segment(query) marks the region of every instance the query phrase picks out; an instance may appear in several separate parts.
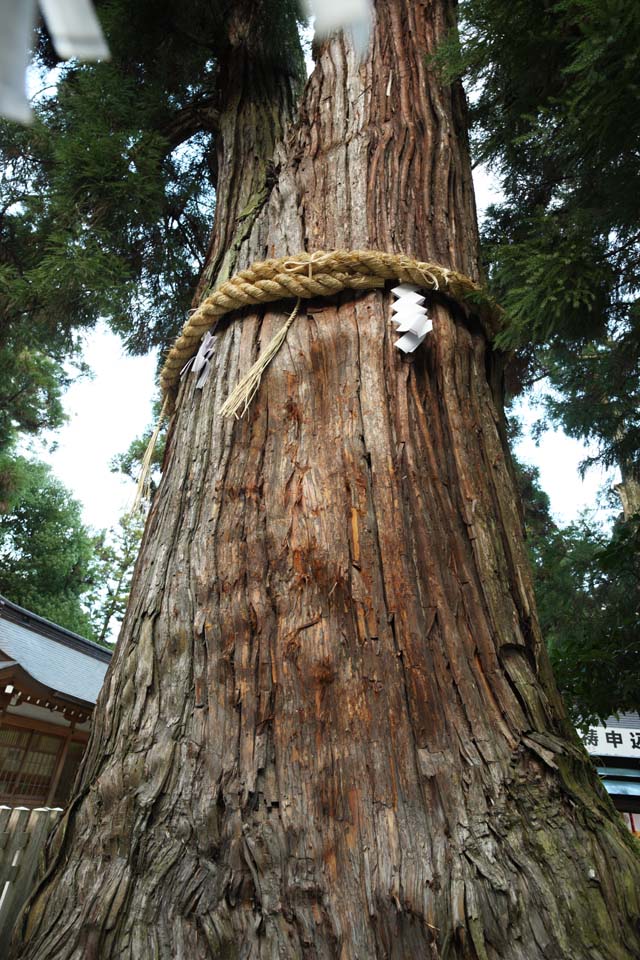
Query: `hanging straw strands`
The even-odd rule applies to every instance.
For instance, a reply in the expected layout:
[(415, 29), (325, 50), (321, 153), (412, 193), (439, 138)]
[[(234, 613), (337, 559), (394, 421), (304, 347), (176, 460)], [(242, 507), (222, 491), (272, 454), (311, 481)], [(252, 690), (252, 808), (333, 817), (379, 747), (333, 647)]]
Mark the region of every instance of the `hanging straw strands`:
[(169, 402), (166, 396), (154, 430), (145, 451), (141, 464), (141, 469), (137, 484), (135, 494), (130, 509), (126, 511), (127, 515), (133, 515), (139, 510), (143, 501), (149, 501), (151, 492), (150, 485), (151, 471), (153, 456), (163, 422), (168, 413)]
[[(434, 263), (418, 261), (403, 254), (390, 254), (371, 250), (351, 251), (338, 250), (330, 252), (302, 253), (295, 256), (258, 262), (223, 283), (207, 297), (189, 319), (169, 353), (160, 377), (161, 385), (170, 413), (175, 401), (182, 368), (196, 354), (203, 334), (215, 326), (224, 315), (244, 307), (294, 298), (300, 300), (333, 295), (345, 290), (369, 290), (383, 287), (387, 280), (397, 280), (437, 291), (460, 303), (481, 320), (491, 336), (500, 325), (501, 310), (478, 284), (466, 276)], [(226, 415), (235, 415), (240, 406), (247, 405), (247, 390), (253, 396), (258, 388), (262, 373), (279, 348), (294, 316), (277, 335), (277, 347), (272, 342), (243, 380), (244, 386), (242, 392), (239, 384), (223, 407)]]
[(266, 348), (244, 377), (239, 382), (220, 409), (220, 415), (230, 417), (242, 417), (247, 410), (260, 385), (263, 373), (284, 342), (287, 333), (298, 313), (302, 300), (298, 298), (295, 307), (284, 325), (271, 340)]

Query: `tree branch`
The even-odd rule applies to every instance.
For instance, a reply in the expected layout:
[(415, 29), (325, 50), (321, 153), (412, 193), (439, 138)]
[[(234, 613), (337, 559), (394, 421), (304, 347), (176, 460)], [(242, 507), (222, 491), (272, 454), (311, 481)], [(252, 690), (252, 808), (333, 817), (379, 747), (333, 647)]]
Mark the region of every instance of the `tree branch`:
[(217, 133), (220, 114), (216, 106), (214, 96), (193, 101), (181, 109), (165, 124), (158, 128), (158, 132), (167, 141), (170, 152), (199, 132)]

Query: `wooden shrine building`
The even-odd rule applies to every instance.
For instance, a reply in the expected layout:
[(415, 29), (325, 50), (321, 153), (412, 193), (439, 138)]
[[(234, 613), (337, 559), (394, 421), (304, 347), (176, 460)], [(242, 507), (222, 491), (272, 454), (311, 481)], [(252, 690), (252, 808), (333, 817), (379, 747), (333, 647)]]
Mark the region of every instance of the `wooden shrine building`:
[(0, 804), (15, 807), (65, 806), (88, 738), (90, 718), (111, 657), (111, 652), (14, 604), (0, 595)]

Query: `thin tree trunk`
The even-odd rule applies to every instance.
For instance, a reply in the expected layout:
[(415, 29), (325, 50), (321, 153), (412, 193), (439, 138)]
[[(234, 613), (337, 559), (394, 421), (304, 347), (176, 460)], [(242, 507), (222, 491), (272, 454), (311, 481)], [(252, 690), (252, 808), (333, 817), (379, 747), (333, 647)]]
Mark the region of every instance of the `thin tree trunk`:
[(621, 481), (614, 488), (620, 499), (623, 510), (623, 515), (625, 520), (629, 520), (635, 515), (640, 513), (640, 483), (636, 474), (632, 467), (627, 463), (621, 463), (619, 466), (621, 474)]
[[(287, 303), (235, 316), (217, 332), (213, 374), (202, 392), (185, 381), (167, 449), (165, 473), (151, 512), (123, 633), (98, 706), (79, 791), (48, 851), (50, 867), (25, 918), (22, 958), (274, 958), (446, 958), (450, 960), (625, 960), (640, 953), (640, 865), (634, 847), (564, 716), (538, 630), (516, 498), (490, 382), (495, 363), (480, 325), (437, 295), (433, 297), (434, 333), (411, 359), (394, 348), (387, 291), (311, 302), (303, 307), (244, 421), (222, 421), (216, 410), (291, 309)], [(273, 182), (248, 231), (238, 239), (236, 206), (216, 228), (212, 263), (234, 235), (234, 269), (266, 256), (337, 247), (400, 250), (478, 275), (478, 248), (461, 91), (443, 86), (424, 61), (453, 20), (450, 0), (379, 0), (373, 50), (360, 68), (341, 37), (324, 46), (303, 97), (300, 119), (274, 157)]]

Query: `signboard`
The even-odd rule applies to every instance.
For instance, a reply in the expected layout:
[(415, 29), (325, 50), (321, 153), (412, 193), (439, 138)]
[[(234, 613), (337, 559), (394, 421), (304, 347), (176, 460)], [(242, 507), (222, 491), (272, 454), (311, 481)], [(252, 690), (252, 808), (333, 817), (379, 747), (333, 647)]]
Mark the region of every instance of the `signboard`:
[(621, 726), (619, 722), (614, 726), (594, 726), (579, 734), (588, 753), (595, 756), (632, 758), (640, 761), (640, 722), (632, 728)]

